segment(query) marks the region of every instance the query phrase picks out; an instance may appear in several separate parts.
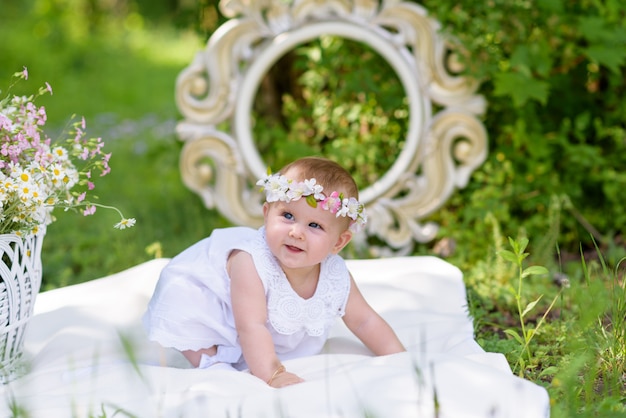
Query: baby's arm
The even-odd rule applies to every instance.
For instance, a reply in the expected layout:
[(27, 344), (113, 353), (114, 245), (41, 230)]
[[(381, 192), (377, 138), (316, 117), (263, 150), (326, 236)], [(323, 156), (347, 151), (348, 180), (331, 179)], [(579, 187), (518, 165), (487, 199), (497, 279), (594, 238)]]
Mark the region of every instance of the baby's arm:
[(343, 320), (347, 327), (376, 355), (386, 355), (401, 352), (406, 350), (391, 327), (367, 302), (351, 277), (351, 286), (345, 313)]
[(227, 269), (231, 282), (231, 298), (235, 322), (243, 354), (252, 374), (258, 377), (274, 387), (280, 387), (296, 383), (303, 382), (301, 378), (284, 370), (276, 354), (272, 338), (270, 333), (266, 326), (267, 320), (267, 308), (264, 289), (260, 278), (255, 268), (252, 258), (248, 253), (241, 251), (234, 251), (229, 258)]

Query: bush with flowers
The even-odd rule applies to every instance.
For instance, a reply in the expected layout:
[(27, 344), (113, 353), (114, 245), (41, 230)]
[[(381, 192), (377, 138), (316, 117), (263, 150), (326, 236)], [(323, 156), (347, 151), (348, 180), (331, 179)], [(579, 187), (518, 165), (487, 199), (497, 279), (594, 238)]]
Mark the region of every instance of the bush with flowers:
[[(101, 138), (90, 138), (85, 135), (85, 120), (73, 121), (66, 138), (55, 142), (44, 133), (43, 128), (46, 122), (46, 112), (43, 106), (37, 107), (34, 102), (37, 97), (53, 92), (48, 82), (38, 92), (29, 96), (7, 95), (0, 103), (0, 233), (15, 233), (22, 236), (34, 233), (54, 220), (52, 210), (57, 207), (79, 211), (86, 216), (94, 214), (98, 206), (116, 211), (121, 219), (114, 227), (122, 230), (135, 224), (135, 218), (127, 218), (115, 207), (92, 202), (87, 198), (94, 188), (93, 176), (106, 176), (110, 171), (109, 161), (111, 154), (105, 154), (102, 149), (104, 144)], [(28, 79), (28, 70), (24, 70), (14, 74), (16, 81)]]

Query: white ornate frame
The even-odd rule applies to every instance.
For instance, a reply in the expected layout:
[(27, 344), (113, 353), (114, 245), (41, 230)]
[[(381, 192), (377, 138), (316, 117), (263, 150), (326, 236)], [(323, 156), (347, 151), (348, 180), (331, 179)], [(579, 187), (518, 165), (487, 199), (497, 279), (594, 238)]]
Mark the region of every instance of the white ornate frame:
[[(439, 23), (427, 16), (425, 9), (417, 4), (395, 0), (272, 0), (221, 0), (219, 9), (229, 20), (217, 29), (208, 41), (207, 45), (179, 75), (176, 87), (176, 101), (184, 120), (177, 125), (177, 133), (185, 143), (179, 160), (183, 183), (201, 197), (206, 207), (216, 208), (234, 224), (256, 226), (262, 223), (262, 197), (254, 186), (255, 181), (266, 173), (266, 167), (255, 144), (251, 127), (251, 110), (260, 82), (276, 61), (293, 48), (323, 35), (333, 35), (365, 43), (379, 53), (397, 73), (408, 99), (410, 118), (405, 144), (396, 161), (377, 181), (362, 190), (360, 200), (366, 205), (369, 217), (365, 234), (380, 238), (399, 253), (408, 252), (415, 242), (427, 242), (435, 237), (438, 225), (419, 222), (441, 207), (456, 188), (465, 188), (471, 174), (487, 157), (487, 138), (485, 129), (478, 117), (485, 112), (484, 98), (476, 94), (478, 81), (449, 73), (449, 45), (439, 33)], [(227, 130), (219, 129), (225, 122), (230, 122)], [(433, 103), (438, 110), (433, 114)]]

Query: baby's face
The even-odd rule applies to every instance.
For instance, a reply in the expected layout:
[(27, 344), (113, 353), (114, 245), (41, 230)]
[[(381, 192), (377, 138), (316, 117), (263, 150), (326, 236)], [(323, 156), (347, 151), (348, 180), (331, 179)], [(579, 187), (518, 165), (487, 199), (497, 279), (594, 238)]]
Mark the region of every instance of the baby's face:
[(264, 207), (264, 212), (267, 243), (270, 249), (284, 270), (310, 267), (318, 264), (330, 254), (336, 254), (351, 240), (351, 232), (346, 229), (346, 219), (342, 217), (338, 218), (330, 211), (322, 209), (319, 205), (315, 208), (309, 205), (303, 197), (297, 201), (266, 203)]

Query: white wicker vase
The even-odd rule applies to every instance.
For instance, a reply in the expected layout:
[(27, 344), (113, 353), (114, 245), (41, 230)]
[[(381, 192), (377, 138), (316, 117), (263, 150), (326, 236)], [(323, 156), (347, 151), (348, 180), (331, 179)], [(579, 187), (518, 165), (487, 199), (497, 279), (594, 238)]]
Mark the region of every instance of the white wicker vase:
[(36, 297), (40, 289), (42, 276), (41, 249), (46, 228), (42, 228), (38, 233), (25, 238), (20, 237), (15, 234), (0, 234), (0, 384), (5, 384), (15, 379), (24, 373), (26, 368), (22, 360), (22, 354), (26, 327), (32, 315)]

